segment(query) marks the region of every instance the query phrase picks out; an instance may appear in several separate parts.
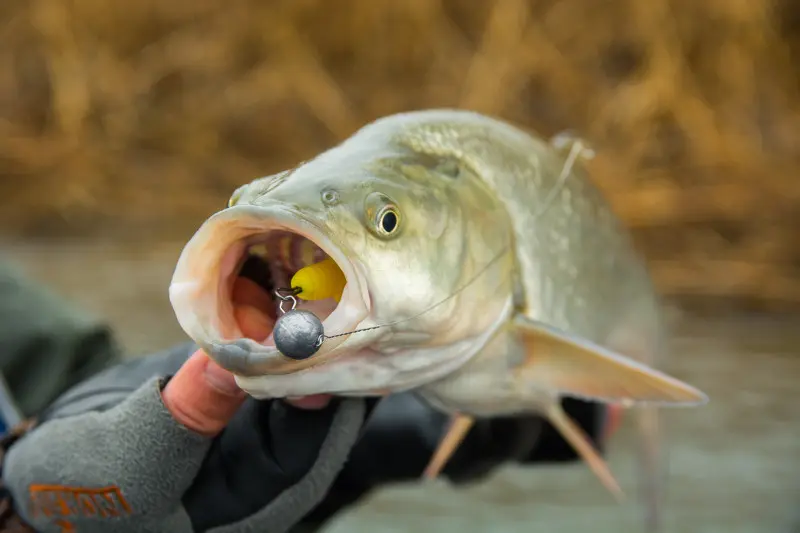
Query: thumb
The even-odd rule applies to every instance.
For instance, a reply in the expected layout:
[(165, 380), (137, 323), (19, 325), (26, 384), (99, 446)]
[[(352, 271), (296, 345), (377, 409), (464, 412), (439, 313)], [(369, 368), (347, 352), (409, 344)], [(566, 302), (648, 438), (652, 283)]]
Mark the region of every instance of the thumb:
[(191, 430), (206, 436), (214, 436), (224, 428), (244, 401), (245, 393), (236, 385), (233, 375), (214, 362), (202, 351), (198, 350), (188, 359), (167, 384), (162, 393), (163, 402), (168, 410), (177, 421)]

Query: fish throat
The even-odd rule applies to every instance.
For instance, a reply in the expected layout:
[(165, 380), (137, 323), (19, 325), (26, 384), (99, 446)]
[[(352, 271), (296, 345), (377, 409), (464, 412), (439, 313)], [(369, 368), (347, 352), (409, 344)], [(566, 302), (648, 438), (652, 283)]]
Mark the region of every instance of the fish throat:
[[(221, 322), (236, 325), (239, 330), (243, 329), (242, 319), (239, 302), (246, 302), (248, 313), (258, 312), (260, 322), (274, 324), (288, 308), (279, 295), (280, 289), (291, 288), (296, 300), (296, 309), (311, 312), (321, 321), (327, 319), (338, 306), (347, 281), (340, 267), (321, 247), (305, 236), (285, 230), (274, 230), (249, 239), (232, 273), (228, 274), (224, 284), (223, 307), (230, 310), (231, 316)], [(272, 336), (255, 341), (269, 343)]]

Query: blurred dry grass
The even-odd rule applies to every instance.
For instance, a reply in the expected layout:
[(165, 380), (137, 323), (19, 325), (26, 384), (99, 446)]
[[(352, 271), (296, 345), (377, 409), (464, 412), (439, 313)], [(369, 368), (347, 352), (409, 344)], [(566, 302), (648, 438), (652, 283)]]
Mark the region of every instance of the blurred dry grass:
[(336, 0), (259, 1), (255, 0), (4, 0), (0, 5), (0, 188), (5, 204), (0, 217), (2, 234), (26, 237), (153, 238), (187, 238), (206, 215), (223, 205), (234, 186), (291, 165), (328, 147), (374, 118), (398, 111), (437, 106), (459, 106), (495, 114), (548, 135), (574, 129), (598, 150), (592, 171), (641, 244), (664, 291), (694, 305), (712, 301), (733, 307), (800, 308), (800, 245), (795, 244), (800, 217), (800, 5), (793, 0), (496, 0)]

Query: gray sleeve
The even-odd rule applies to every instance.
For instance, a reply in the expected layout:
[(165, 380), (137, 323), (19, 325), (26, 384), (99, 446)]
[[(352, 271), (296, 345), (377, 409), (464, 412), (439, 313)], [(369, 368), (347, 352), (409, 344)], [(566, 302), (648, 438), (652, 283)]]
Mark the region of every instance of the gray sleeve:
[(10, 449), (3, 465), (3, 478), (21, 516), (38, 531), (59, 533), (70, 525), (77, 531), (88, 533), (97, 532), (192, 532), (191, 523), (180, 505), (180, 497), (190, 485), (201, 465), (211, 440), (192, 432), (173, 419), (161, 400), (162, 382), (152, 378), (122, 402), (103, 412), (90, 412), (46, 423), (24, 437)]

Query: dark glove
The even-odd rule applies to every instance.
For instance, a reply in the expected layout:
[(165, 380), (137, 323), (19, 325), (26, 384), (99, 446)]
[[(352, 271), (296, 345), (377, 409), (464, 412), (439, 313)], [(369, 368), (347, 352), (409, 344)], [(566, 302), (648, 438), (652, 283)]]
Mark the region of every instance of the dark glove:
[[(280, 402), (261, 402), (249, 400), (213, 445), (199, 475), (183, 499), (184, 505), (198, 532), (222, 524), (232, 523), (259, 510), (279, 497), (284, 487), (291, 487), (309, 470), (328, 428), (329, 411), (307, 413)], [(448, 416), (431, 408), (411, 392), (388, 396), (375, 406), (375, 400), (367, 401), (368, 421), (346, 464), (322, 502), (303, 518), (302, 523), (320, 525), (345, 507), (357, 501), (373, 489), (387, 483), (403, 481), (421, 481), (421, 475), (448, 426)], [(575, 460), (575, 453), (552, 427), (537, 416), (479, 420), (444, 469), (443, 475), (458, 484), (482, 479), (499, 465), (513, 461), (528, 463)], [(566, 399), (565, 408), (588, 435), (597, 440), (603, 411), (601, 405)]]
[[(217, 526), (234, 523), (265, 508), (270, 509), (275, 516), (264, 531), (285, 531), (278, 524), (294, 525), (304, 514), (320, 501), (333, 481), (333, 476), (310, 478), (308, 473), (321, 455), (320, 449), (327, 437), (333, 446), (345, 439), (332, 434), (331, 423), (339, 405), (337, 401), (318, 412), (299, 409), (281, 401), (259, 401), (248, 399), (229, 425), (213, 443), (198, 475), (182, 500), (196, 531), (204, 531)], [(323, 492), (317, 495), (310, 483), (318, 484), (325, 483)], [(330, 470), (338, 465), (330, 463), (317, 465), (318, 469)], [(278, 521), (278, 514), (287, 514), (286, 519)], [(367, 412), (374, 402), (367, 402)]]
[[(384, 484), (405, 481), (420, 481), (422, 473), (448, 427), (448, 417), (430, 407), (411, 392), (391, 396), (381, 401), (374, 410), (365, 428), (363, 435), (353, 450), (349, 459), (324, 501), (303, 520), (304, 531), (314, 530), (344, 508), (358, 501), (374, 489)], [(550, 424), (538, 416), (513, 417), (478, 420), (444, 468), (442, 475), (454, 483), (461, 484), (480, 480), (501, 464), (513, 462), (529, 464), (577, 460), (577, 455)], [(601, 438), (605, 417), (604, 405), (569, 399), (561, 403), (572, 418), (602, 450)]]

